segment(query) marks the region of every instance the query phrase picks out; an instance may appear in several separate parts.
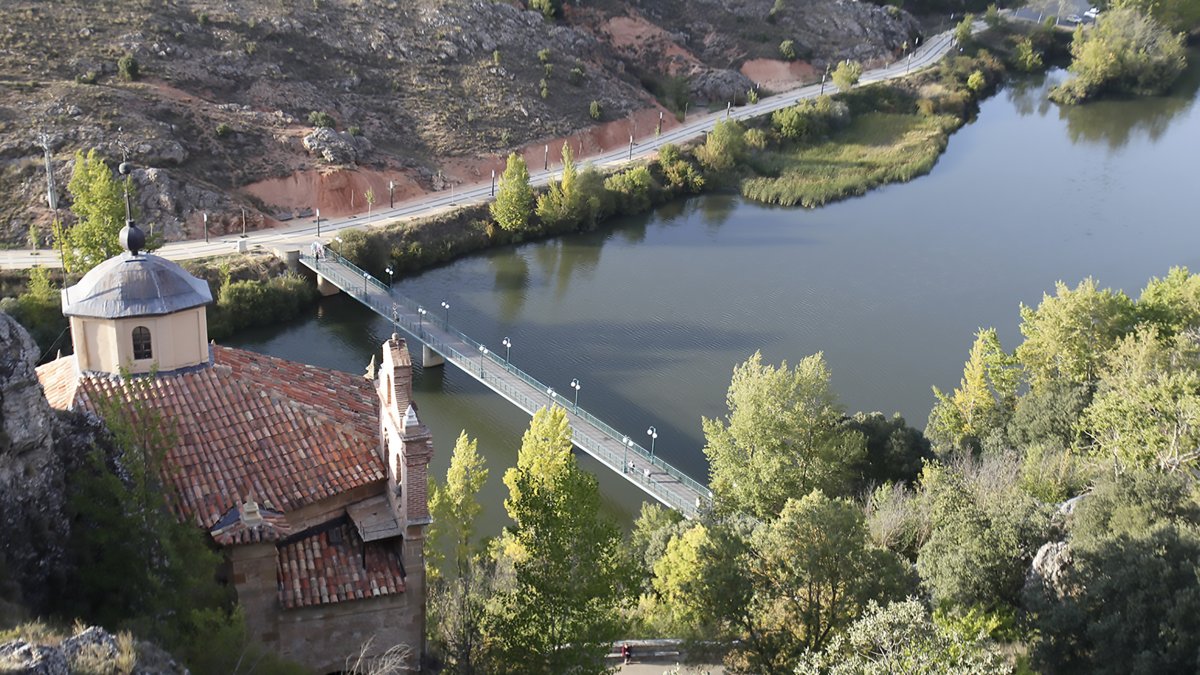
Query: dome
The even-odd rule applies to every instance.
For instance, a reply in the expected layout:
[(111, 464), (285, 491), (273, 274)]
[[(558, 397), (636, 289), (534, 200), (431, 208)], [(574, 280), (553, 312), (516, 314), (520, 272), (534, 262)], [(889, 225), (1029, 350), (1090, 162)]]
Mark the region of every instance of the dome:
[(63, 311), (64, 315), (113, 319), (140, 316), (164, 315), (211, 303), (212, 295), (207, 282), (193, 276), (176, 263), (151, 254), (132, 255), (125, 253), (104, 261), (90, 271), (76, 284), (62, 291)]

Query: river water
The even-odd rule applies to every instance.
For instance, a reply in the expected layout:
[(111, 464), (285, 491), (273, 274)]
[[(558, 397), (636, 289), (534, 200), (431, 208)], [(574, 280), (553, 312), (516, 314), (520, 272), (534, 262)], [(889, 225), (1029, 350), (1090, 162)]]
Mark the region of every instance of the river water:
[[(1173, 96), (1063, 108), (1046, 101), (1046, 89), (1063, 74), (1019, 82), (983, 103), (977, 120), (958, 131), (931, 175), (816, 210), (765, 207), (733, 196), (705, 196), (673, 203), (649, 215), (621, 220), (603, 231), (489, 251), (396, 283), (397, 290), (436, 311), (447, 301), (451, 324), (502, 354), (504, 336), (512, 339), (511, 361), (570, 398), (572, 378), (579, 378), (581, 406), (648, 445), (647, 427), (657, 428), (656, 452), (700, 480), (706, 477), (700, 418), (724, 415), (724, 395), (733, 367), (760, 349), (766, 362), (794, 361), (824, 351), (836, 390), (848, 410), (897, 412), (921, 429), (933, 402), (930, 386), (955, 387), (976, 329), (994, 325), (1007, 349), (1019, 344), (1019, 303), (1036, 304), (1060, 279), (1072, 285), (1088, 276), (1135, 295), (1149, 278), (1180, 264), (1200, 271), (1200, 221), (1193, 206), (1200, 193), (1200, 107), (1196, 103), (1200, 71), (1194, 64)], [(497, 532), (504, 521), (502, 472), (514, 462), (528, 417), (456, 368), (417, 369), (415, 384), (420, 417), (433, 430), (437, 451), (432, 474), (443, 478), (455, 437), (463, 430), (477, 439), (493, 473), (483, 495), (485, 532)], [(231, 344), (317, 365), (360, 373), (391, 330), (389, 324), (343, 296), (331, 297), (291, 324), (241, 334)], [(643, 502), (642, 493), (585, 457), (580, 461), (597, 472), (610, 513), (628, 524)]]

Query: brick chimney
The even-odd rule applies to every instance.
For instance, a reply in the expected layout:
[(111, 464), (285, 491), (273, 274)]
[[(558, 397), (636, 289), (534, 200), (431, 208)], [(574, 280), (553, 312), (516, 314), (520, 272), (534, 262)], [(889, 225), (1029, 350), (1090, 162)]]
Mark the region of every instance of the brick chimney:
[(430, 432), (419, 420), (412, 398), (412, 362), (405, 340), (394, 334), (383, 346), (382, 362), (377, 381), (381, 407), (381, 425), (384, 459), (388, 474), (388, 495), (389, 501), (406, 533), (406, 538), (421, 538), (424, 534), (424, 528), (430, 521), (428, 506), (427, 482), (428, 466), (434, 452)]

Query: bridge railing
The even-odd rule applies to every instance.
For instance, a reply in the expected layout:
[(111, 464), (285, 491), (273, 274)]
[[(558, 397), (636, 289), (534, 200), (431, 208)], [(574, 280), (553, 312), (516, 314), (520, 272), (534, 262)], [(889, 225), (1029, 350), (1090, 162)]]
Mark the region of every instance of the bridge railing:
[[(480, 378), (514, 402), (531, 413), (544, 405), (542, 400), (537, 400), (497, 379), (486, 380), (485, 361), (503, 369), (539, 392), (546, 392), (545, 405), (555, 403), (585, 420), (621, 449), (613, 452), (601, 442), (573, 427), (574, 438), (595, 456), (613, 467), (621, 467), (622, 472), (653, 494), (670, 494), (670, 489), (652, 476), (626, 471), (627, 453), (656, 468), (709, 502), (712, 495), (708, 487), (648, 451), (630, 436), (620, 432), (599, 418), (561, 396), (552, 395), (550, 387), (515, 366), (481, 343), (450, 326), (445, 316), (426, 310), (426, 315), (421, 315), (422, 306), (408, 298), (395, 293), (389, 286), (328, 248), (323, 259), (301, 254), (301, 262), (318, 272), (340, 288), (405, 330), (444, 357), (452, 360), (466, 372), (477, 371)], [(438, 327), (460, 344), (449, 343), (423, 329), (426, 322)], [(682, 503), (687, 499), (675, 498), (668, 501), (688, 514), (695, 514), (702, 505)]]

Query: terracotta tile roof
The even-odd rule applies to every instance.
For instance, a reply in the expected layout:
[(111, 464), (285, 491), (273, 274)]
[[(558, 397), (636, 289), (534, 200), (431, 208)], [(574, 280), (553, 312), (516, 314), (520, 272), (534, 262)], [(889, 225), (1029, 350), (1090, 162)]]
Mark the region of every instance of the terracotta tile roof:
[(210, 533), (217, 544), (223, 546), (275, 542), (285, 539), (292, 531), (284, 513), (260, 507), (258, 523), (252, 524), (243, 519), (241, 507), (234, 507), (211, 529)]
[(343, 521), (332, 528), (279, 547), (278, 556), (279, 599), (283, 607), (289, 609), (404, 593), (405, 586), (397, 539), (365, 544), (365, 569), (363, 563), (364, 544), (348, 521)]
[[(177, 444), (167, 455), (168, 477), (176, 487), (178, 510), (208, 529), (241, 500), (251, 497), (268, 509), (288, 512), (386, 477), (379, 449), (377, 398), (371, 383), (358, 376), (231, 348), (214, 346), (212, 366), (158, 375), (149, 387), (149, 403), (174, 422)], [(37, 370), (52, 406), (96, 411), (95, 400), (115, 393), (129, 399), (130, 393), (116, 376), (76, 372), (74, 357), (64, 357)]]

